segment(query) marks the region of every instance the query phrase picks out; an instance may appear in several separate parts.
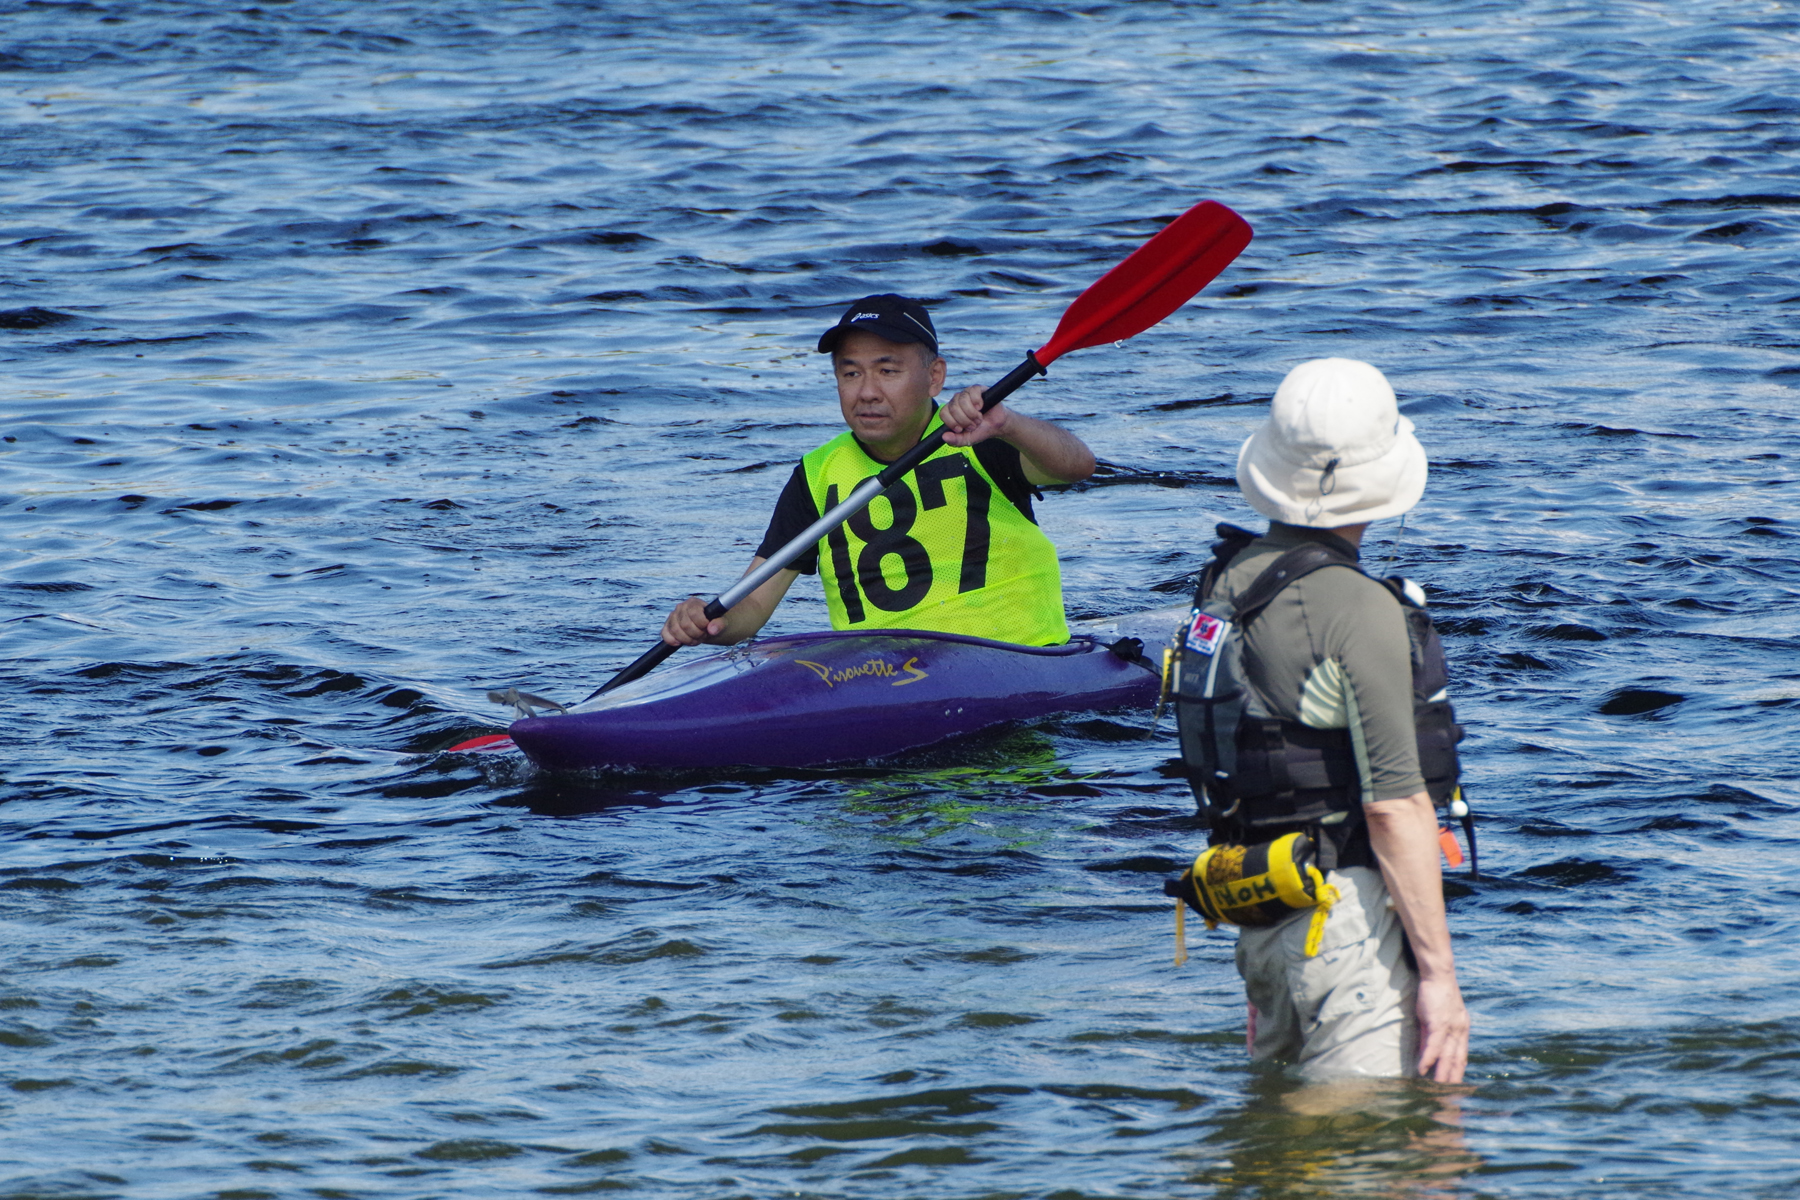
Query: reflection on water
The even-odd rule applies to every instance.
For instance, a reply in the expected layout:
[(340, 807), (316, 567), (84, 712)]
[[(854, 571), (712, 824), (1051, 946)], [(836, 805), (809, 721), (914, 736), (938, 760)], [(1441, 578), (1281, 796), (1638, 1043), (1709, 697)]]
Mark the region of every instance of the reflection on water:
[(865, 766), (828, 770), (747, 769), (737, 772), (604, 771), (543, 773), (515, 754), (472, 756), (472, 763), (443, 758), (430, 766), (447, 771), (478, 769), (493, 786), (515, 785), (488, 802), (553, 816), (573, 816), (627, 808), (653, 808), (731, 798), (778, 803), (830, 797), (836, 816), (813, 809), (789, 818), (828, 825), (835, 822), (870, 828), (895, 847), (918, 846), (954, 834), (977, 834), (996, 849), (1021, 849), (1044, 842), (1050, 835), (1028, 823), (1008, 823), (1007, 818), (1062, 799), (1098, 794), (1087, 782), (1107, 772), (1075, 773), (1060, 756), (1056, 742), (1040, 729), (1027, 727), (993, 730)]
[(926, 768), (921, 762), (927, 755), (913, 756), (909, 769), (852, 778), (839, 789), (840, 812), (847, 818), (872, 821), (885, 840), (897, 846), (920, 846), (951, 834), (978, 834), (998, 850), (1027, 848), (1047, 840), (1044, 831), (1027, 823), (1008, 823), (1008, 817), (1023, 815), (1046, 802), (1046, 791), (1081, 782), (1059, 758), (1054, 742), (1036, 729), (1026, 728), (995, 732), (928, 752), (929, 758), (954, 764)]
[(1209, 1153), (1219, 1156), (1187, 1176), (1188, 1182), (1212, 1186), (1217, 1200), (1318, 1200), (1325, 1197), (1366, 1197), (1384, 1200), (1438, 1200), (1462, 1193), (1458, 1185), (1483, 1162), (1468, 1146), (1462, 1109), (1463, 1088), (1451, 1089), (1421, 1081), (1349, 1080), (1323, 1084), (1302, 1084), (1275, 1070), (1257, 1070), (1250, 1076), (1245, 1101), (1211, 1123), (1214, 1131), (1205, 1139)]
[(495, 797), (488, 802), (505, 807), (521, 807), (544, 816), (569, 817), (630, 808), (657, 808), (677, 802), (661, 791), (607, 786), (578, 777), (546, 776), (532, 779), (523, 786)]

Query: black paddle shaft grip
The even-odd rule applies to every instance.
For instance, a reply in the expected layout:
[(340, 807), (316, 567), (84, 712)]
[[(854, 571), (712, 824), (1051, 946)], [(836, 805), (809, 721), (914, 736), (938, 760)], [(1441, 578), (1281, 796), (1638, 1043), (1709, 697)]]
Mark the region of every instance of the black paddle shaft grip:
[[(678, 647), (660, 640), (654, 647), (618, 673), (599, 689), (586, 698), (589, 699), (646, 675), (675, 653)], [(723, 616), (729, 611), (716, 597), (705, 606), (704, 614), (709, 621)]]
[(1021, 363), (984, 393), (983, 412), (988, 411), (1037, 375), (1047, 375), (1047, 368), (1040, 363), (1034, 352), (1029, 352)]
[(632, 681), (648, 673), (672, 655), (679, 648), (660, 639), (655, 646), (622, 670), (598, 690), (590, 695), (588, 699)]

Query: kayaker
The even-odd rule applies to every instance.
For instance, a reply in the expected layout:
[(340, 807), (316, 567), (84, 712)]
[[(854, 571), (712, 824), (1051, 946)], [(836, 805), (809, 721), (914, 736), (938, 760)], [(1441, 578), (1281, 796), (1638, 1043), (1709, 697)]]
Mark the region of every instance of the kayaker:
[[(1241, 448), (1236, 477), (1243, 496), (1272, 523), (1261, 538), (1226, 527), (1178, 650), (1183, 689), (1200, 677), (1236, 671), (1248, 694), (1239, 716), (1183, 728), (1183, 753), (1210, 823), (1217, 862), (1199, 872), (1214, 888), (1206, 895), (1251, 901), (1274, 895), (1278, 861), (1299, 843), (1281, 840), (1295, 831), (1310, 839), (1323, 872), (1306, 896), (1242, 908), (1236, 960), (1250, 1003), (1250, 1052), (1253, 1060), (1296, 1062), (1309, 1077), (1423, 1075), (1445, 1083), (1462, 1080), (1471, 1023), (1459, 990), (1442, 895), (1437, 821), (1431, 790), (1455, 783), (1455, 722), (1441, 691), (1441, 651), (1417, 589), (1398, 580), (1394, 589), (1354, 567), (1369, 523), (1403, 514), (1421, 499), (1427, 476), (1427, 459), (1382, 372), (1367, 363), (1334, 357), (1300, 364), (1279, 385), (1266, 421)], [(1414, 644), (1439, 663), (1436, 682), (1415, 678)], [(1186, 721), (1218, 700), (1195, 702), (1177, 694)], [(1415, 684), (1438, 692), (1415, 704)], [(1232, 877), (1256, 882), (1232, 893)]]
[[(935, 401), (948, 372), (929, 313), (918, 301), (883, 293), (857, 300), (818, 341), (818, 352), (830, 354), (846, 432), (808, 454), (793, 470), (749, 570), (803, 531), (858, 484), (910, 450), (940, 423), (948, 429), (942, 449), (822, 541), (827, 566), (821, 577), (833, 628), (841, 630), (907, 628), (966, 634), (1022, 644), (1047, 645), (1068, 641), (1055, 546), (1037, 526), (1031, 500), (1037, 485), (1078, 482), (1092, 474), (1096, 461), (1084, 442), (1050, 422), (1017, 413), (1002, 403), (982, 414), (983, 387), (966, 387), (940, 409)], [(819, 574), (820, 550), (815, 548), (757, 589), (721, 618), (707, 622), (702, 597), (685, 599), (667, 618), (661, 637), (671, 645), (734, 644), (760, 631), (799, 574)]]

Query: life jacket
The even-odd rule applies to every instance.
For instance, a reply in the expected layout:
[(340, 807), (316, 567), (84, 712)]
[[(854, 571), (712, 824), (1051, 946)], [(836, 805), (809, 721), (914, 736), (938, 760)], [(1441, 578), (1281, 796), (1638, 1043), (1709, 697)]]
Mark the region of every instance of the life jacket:
[[(1170, 684), (1187, 775), (1216, 843), (1261, 843), (1291, 831), (1306, 830), (1314, 834), (1321, 868), (1374, 864), (1362, 815), (1361, 777), (1348, 729), (1317, 729), (1292, 720), (1261, 715), (1243, 667), (1243, 632), (1287, 585), (1329, 566), (1361, 571), (1356, 560), (1328, 546), (1310, 542), (1283, 553), (1232, 602), (1212, 597), (1213, 590), (1232, 560), (1258, 536), (1235, 526), (1220, 524), (1212, 562), (1203, 571), (1188, 620), (1178, 634), (1171, 665)], [(1458, 792), (1460, 769), (1456, 746), (1464, 735), (1446, 695), (1447, 669), (1442, 644), (1424, 604), (1423, 592), (1409, 581), (1394, 576), (1382, 581), (1404, 610), (1410, 645), (1414, 719), (1421, 773), (1435, 805), (1448, 805)]]
[[(971, 449), (945, 445), (824, 539), (820, 546), (820, 575), (834, 629), (926, 629), (1032, 645), (1050, 645), (1068, 642), (1056, 549), (1047, 536), (1005, 496)], [(870, 457), (848, 430), (803, 458), (804, 474), (818, 512), (825, 512), (886, 465)], [(942, 423), (935, 413), (924, 434)]]

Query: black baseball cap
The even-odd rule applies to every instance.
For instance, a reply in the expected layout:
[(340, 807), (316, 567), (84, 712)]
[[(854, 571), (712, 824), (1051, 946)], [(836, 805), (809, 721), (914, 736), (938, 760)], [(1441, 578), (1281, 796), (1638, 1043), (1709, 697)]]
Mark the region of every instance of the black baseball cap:
[(924, 344), (935, 353), (938, 348), (937, 337), (928, 310), (917, 301), (893, 294), (879, 294), (863, 298), (850, 305), (837, 324), (822, 335), (818, 343), (818, 352), (833, 353), (844, 335), (852, 330), (865, 330), (893, 342), (914, 342)]

